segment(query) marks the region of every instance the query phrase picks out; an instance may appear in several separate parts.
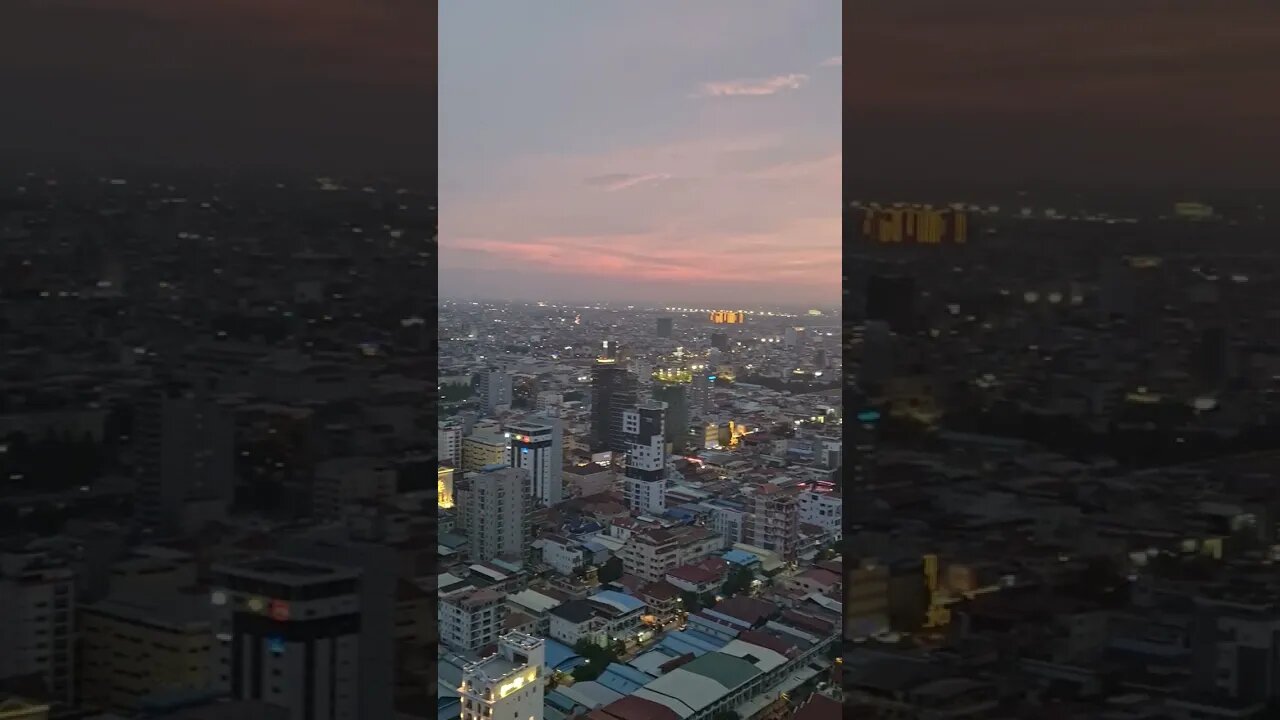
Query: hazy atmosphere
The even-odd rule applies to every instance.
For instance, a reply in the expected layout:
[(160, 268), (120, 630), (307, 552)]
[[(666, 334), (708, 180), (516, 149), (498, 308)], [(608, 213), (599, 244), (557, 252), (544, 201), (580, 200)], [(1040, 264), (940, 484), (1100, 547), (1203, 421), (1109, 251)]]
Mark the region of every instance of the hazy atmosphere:
[(534, 4), (447, 3), (440, 10), (440, 274), (442, 295), (519, 299), (665, 302), (835, 303), (839, 297), (841, 137), (840, 5), (822, 0), (756, 5), (748, 13), (736, 2), (662, 2), (592, 4), (559, 0)]

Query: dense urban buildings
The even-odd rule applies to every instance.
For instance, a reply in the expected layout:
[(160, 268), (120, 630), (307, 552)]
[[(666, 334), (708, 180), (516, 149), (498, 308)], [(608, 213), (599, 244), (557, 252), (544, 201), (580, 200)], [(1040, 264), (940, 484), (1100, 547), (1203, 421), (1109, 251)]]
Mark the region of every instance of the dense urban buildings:
[[(1275, 226), (1256, 212), (1274, 200), (1184, 202), (1178, 198), (1013, 193), (963, 204), (974, 218), (967, 244), (892, 242), (850, 229), (845, 256), (858, 258), (848, 281), (848, 376), (852, 382), (843, 536), (845, 638), (851, 642), (841, 667), (846, 700), (864, 717), (1070, 718), (1270, 718), (1280, 706), (1275, 678), (1277, 634), (1277, 450), (1273, 428), (1280, 419), (1274, 289), (1280, 261), (1269, 242)], [(758, 495), (752, 544), (786, 548), (784, 511)], [(797, 500), (800, 523), (828, 520), (827, 498), (811, 491)], [(854, 204), (848, 210), (855, 219), (898, 205)]]
[[(696, 310), (444, 300), (440, 315), (441, 382), (464, 388), (442, 403), (437, 434), (449, 448), (464, 446), (461, 469), (442, 454), (440, 476), (452, 479), (452, 504), (439, 503), (441, 538), (439, 602), (441, 694), (455, 698), (441, 713), (456, 718), (520, 704), (522, 716), (561, 718), (584, 712), (607, 718), (789, 717), (816, 697), (839, 697), (833, 681), (846, 596), (841, 568), (842, 500), (840, 314), (829, 308), (747, 310), (733, 331)], [(499, 373), (531, 383), (538, 391), (490, 410), (482, 378)], [(466, 463), (471, 439), (505, 446), (504, 460), (484, 466)], [(530, 679), (517, 682), (535, 645), (544, 658)], [(670, 318), (671, 337), (654, 337), (655, 321)], [(881, 603), (872, 617), (886, 618), (889, 610)]]

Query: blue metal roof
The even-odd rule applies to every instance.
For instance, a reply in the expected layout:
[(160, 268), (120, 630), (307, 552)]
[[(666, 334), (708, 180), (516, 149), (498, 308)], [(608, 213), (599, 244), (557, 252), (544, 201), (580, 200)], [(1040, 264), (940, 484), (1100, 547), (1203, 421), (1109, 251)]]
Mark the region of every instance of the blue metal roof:
[(580, 665), (585, 663), (586, 659), (580, 656), (570, 647), (552, 639), (545, 639), (545, 657), (544, 666), (554, 671), (568, 672)]
[(567, 713), (573, 711), (579, 704), (558, 690), (553, 690), (545, 694), (544, 699), (544, 704), (554, 707)]
[(691, 653), (697, 656), (718, 650), (726, 645), (728, 641), (707, 634), (686, 629), (669, 633), (660, 641), (659, 647), (669, 650), (679, 655)]
[(617, 663), (611, 663), (605, 671), (596, 679), (600, 684), (622, 695), (630, 695), (653, 680), (651, 676), (633, 667)]
[(630, 595), (621, 592), (610, 590), (603, 590), (591, 596), (591, 599), (619, 605), (627, 612), (643, 609), (646, 606), (644, 602)]
[(735, 549), (725, 552), (721, 557), (729, 562), (741, 565), (752, 565), (760, 562), (758, 557), (748, 552), (740, 550)]

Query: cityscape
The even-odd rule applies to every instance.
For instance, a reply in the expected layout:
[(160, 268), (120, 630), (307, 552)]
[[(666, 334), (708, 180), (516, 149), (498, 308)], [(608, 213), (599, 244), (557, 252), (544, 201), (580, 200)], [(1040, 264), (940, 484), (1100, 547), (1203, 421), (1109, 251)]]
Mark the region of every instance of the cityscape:
[(1280, 713), (1280, 146), (1279, 6), (1245, 0), (1144, 2), (974, 0), (535, 2), (400, 0), (8, 0), (0, 11), (0, 191), (0, 720), (932, 720), (1278, 720)]
[[(691, 4), (665, 1), (582, 12), (577, 3), (545, 2), (527, 20), (540, 31), (501, 37), (501, 52), (468, 40), (494, 20), (491, 8), (441, 7), (442, 96), (460, 99), (441, 106), (438, 482), (438, 717), (627, 720), (835, 718), (841, 714), (843, 383), (839, 263), (839, 6), (805, 1), (742, 14), (733, 3)], [(461, 91), (479, 84), (523, 101), (521, 118), (490, 119), (487, 96)], [(642, 27), (645, 46), (666, 46), (665, 57), (637, 65), (630, 51)], [(518, 62), (542, 73), (537, 97), (522, 92)], [(688, 39), (704, 32), (721, 37), (710, 49)], [(469, 150), (496, 145), (514, 155)]]

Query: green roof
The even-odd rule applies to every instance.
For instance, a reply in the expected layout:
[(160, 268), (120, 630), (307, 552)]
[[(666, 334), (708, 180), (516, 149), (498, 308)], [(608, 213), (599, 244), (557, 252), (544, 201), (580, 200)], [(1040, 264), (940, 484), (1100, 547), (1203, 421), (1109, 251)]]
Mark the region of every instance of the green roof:
[(681, 669), (707, 677), (717, 682), (728, 689), (733, 689), (745, 684), (762, 672), (753, 664), (745, 659), (717, 652), (709, 652), (681, 666)]

